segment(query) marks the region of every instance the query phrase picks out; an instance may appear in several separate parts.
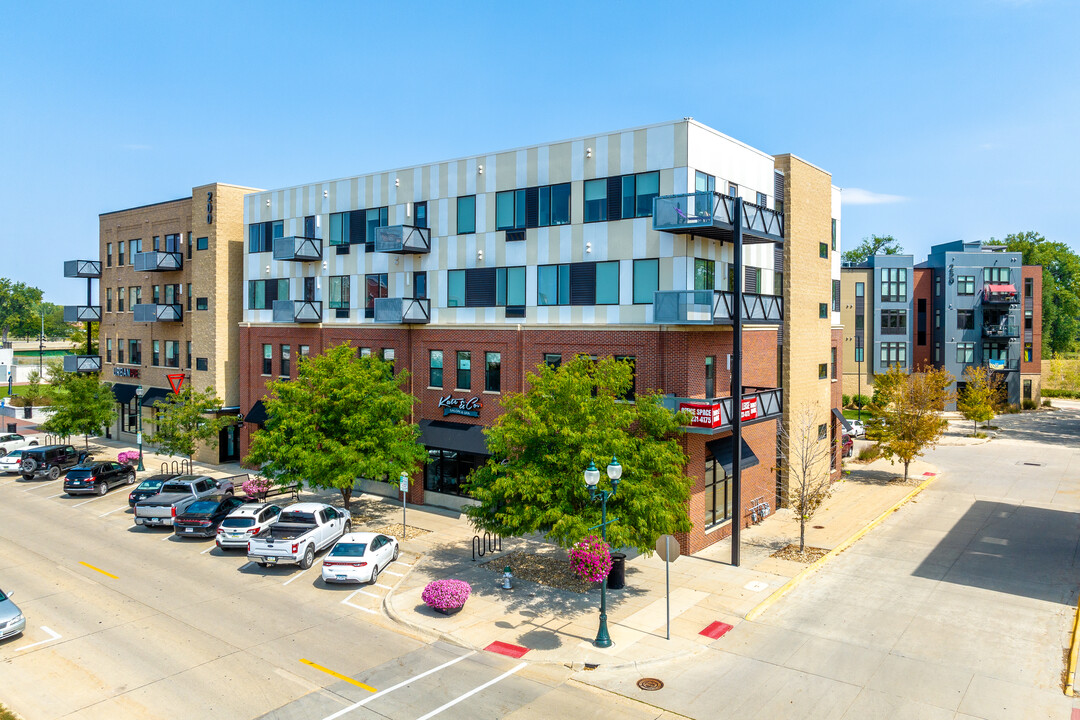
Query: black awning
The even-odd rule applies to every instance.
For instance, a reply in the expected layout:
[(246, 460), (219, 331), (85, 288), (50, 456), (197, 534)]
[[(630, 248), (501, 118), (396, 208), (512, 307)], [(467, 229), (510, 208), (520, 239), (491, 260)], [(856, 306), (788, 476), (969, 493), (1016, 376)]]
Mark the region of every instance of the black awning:
[[(729, 475), (732, 471), (732, 435), (706, 442), (706, 447), (717, 461)], [(745, 440), (741, 441), (741, 447), (740, 468), (745, 469), (759, 465), (759, 459), (750, 448)]]
[(486, 438), (483, 433), (483, 426), (435, 420), (420, 420), (419, 425), (421, 432), (420, 442), (427, 447), (437, 449), (452, 450), (465, 453), (488, 456)]
[(264, 424), (267, 419), (266, 409), (261, 399), (255, 402), (244, 418), (244, 422), (255, 424)]
[(135, 395), (136, 385), (124, 383), (113, 383), (112, 389), (116, 402), (127, 405)]
[(832, 408), (832, 413), (837, 419), (839, 421), (844, 432), (850, 433), (852, 427), (848, 420), (843, 416), (842, 411), (836, 408)]
[(141, 405), (153, 407), (155, 402), (164, 398), (171, 394), (171, 390), (167, 390), (162, 388), (152, 387), (146, 389), (142, 398)]

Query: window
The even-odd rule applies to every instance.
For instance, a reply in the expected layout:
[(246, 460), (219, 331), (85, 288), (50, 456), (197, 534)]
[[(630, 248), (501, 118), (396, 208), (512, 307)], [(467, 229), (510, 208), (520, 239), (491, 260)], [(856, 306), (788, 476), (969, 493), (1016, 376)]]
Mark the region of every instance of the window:
[(521, 307), (525, 306), (525, 267), (513, 267), (509, 268), (475, 268), (467, 270), (448, 270), (448, 307), (493, 307), (498, 306)]
[(475, 215), (476, 198), (473, 194), (472, 196), (457, 197), (457, 234), (467, 234), (474, 233), (476, 228)]
[(112, 363), (113, 340), (109, 337), (106, 341), (106, 363)]
[(129, 339), (128, 344), (128, 348), (129, 364), (137, 365), (141, 365), (141, 340), (135, 339)]
[(117, 289), (117, 312), (125, 312), (125, 288), (121, 287)]
[(917, 333), (917, 345), (924, 346), (927, 344), (926, 329), (927, 319), (926, 298), (919, 298), (917, 302), (917, 325), (916, 329)]
[(289, 279), (278, 279), (276, 280), (250, 280), (248, 291), (248, 305), (249, 309), (261, 310), (272, 309), (274, 300), (284, 300), (289, 299)]
[(881, 310), (881, 333), (891, 335), (907, 335), (907, 324), (906, 320), (907, 316), (906, 310)]
[(821, 441), (825, 440), (828, 435), (828, 428), (827, 424), (818, 424), (818, 440)]
[(485, 355), (485, 391), (492, 392), (501, 392), (501, 353), (497, 352), (487, 352)]
[(622, 218), (643, 217), (651, 217), (653, 208), (653, 199), (659, 195), (659, 172), (653, 172), (622, 176)]
[[(156, 305), (160, 303), (160, 285), (153, 285), (152, 288), (151, 298), (152, 298), (151, 302)], [(134, 295), (134, 288), (132, 288), (132, 295)]]
[(1025, 310), (1024, 325), (1025, 330), (1033, 330), (1033, 310)]
[(984, 342), (982, 347), (983, 353), (983, 360), (991, 360), (1007, 362), (1009, 358), (1008, 346), (990, 342)]
[(983, 282), (986, 284), (1011, 284), (1011, 269), (1002, 267), (987, 267), (983, 269)]
[(258, 223), (253, 223), (248, 226), (248, 234), (249, 252), (253, 253), (262, 252), (272, 252), (273, 240), (283, 236), (284, 224), (282, 220)]
[(366, 252), (373, 252), (377, 228), (387, 226), (388, 222), (388, 207), (382, 207), (364, 210), (366, 233), (364, 243)]
[(828, 303), (819, 303), (819, 318), (824, 319), (828, 318), (829, 314), (829, 307)]
[(728, 475), (721, 464), (720, 465), (711, 454), (706, 457), (705, 466), (705, 520), (706, 526), (711, 526), (730, 520), (732, 503), (731, 489)]
[(282, 344), (280, 347), (279, 362), (279, 376), (283, 378), (289, 378), (291, 373), (291, 346), (287, 344)]
[(357, 235), (362, 228), (362, 219), (356, 216), (356, 213), (364, 211), (354, 211), (350, 212), (331, 213), (329, 217), (329, 239), (328, 244), (332, 246), (345, 246), (350, 244), (351, 238), (352, 220), (355, 216), (357, 219)]
[(828, 379), (828, 364), (822, 362), (819, 366), (819, 379)]
[(975, 289), (975, 276), (957, 276), (957, 295), (974, 295)]
[(1033, 297), (1033, 278), (1024, 278), (1024, 297), (1029, 298)]
[(542, 266), (537, 267), (537, 305), (581, 305), (618, 304), (618, 261), (601, 263), (582, 263)]
[(544, 364), (556, 370), (561, 366), (562, 355), (555, 353), (544, 353)]
[(739, 197), (739, 186), (733, 183), (728, 183), (728, 195), (732, 197)]
[(365, 276), (365, 316), (368, 318), (374, 318), (374, 300), (388, 297), (388, 273), (382, 273), (380, 274), (370, 274)]
[(524, 307), (525, 303), (525, 267), (511, 267), (509, 268), (495, 268), (495, 275), (496, 289), (495, 300), (496, 306)]
[(819, 243), (819, 257), (824, 259), (828, 259), (829, 255), (829, 248), (828, 244), (824, 243)]
[(429, 387), (443, 388), (443, 352), (440, 350), (431, 350), (429, 353)]
[(118, 255), (118, 259), (117, 266), (120, 267), (125, 265), (125, 244), (122, 240), (117, 243)]
[(383, 348), (381, 352), (381, 359), (391, 365), (391, 373), (394, 362), (395, 358), (395, 348)]
[(711, 290), (715, 289), (715, 262), (711, 260), (699, 259), (695, 259), (694, 264), (694, 290)]
[(112, 267), (113, 257), (113, 249), (112, 243), (106, 243), (106, 267)]
[(711, 398), (715, 397), (715, 356), (706, 356), (705, 361), (705, 398)]
[(124, 350), (125, 344), (123, 339), (117, 339), (117, 360), (118, 364), (125, 364), (124, 357), (125, 352)]
[(413, 206), (413, 220), (414, 226), (422, 228), (428, 228), (427, 201), (423, 201), (421, 202), (415, 202)]
[(934, 356), (935, 362), (940, 363), (942, 360), (942, 350), (940, 342), (935, 342), (935, 351)]
[(189, 282), (187, 285), (187, 305), (186, 309), (189, 313), (192, 309), (192, 304), (193, 300), (192, 293), (192, 288)]
[(956, 363), (970, 363), (974, 362), (974, 348), (975, 344), (972, 342), (964, 342), (956, 344)]
[(339, 309), (348, 309), (350, 306), (350, 276), (331, 276), (329, 279), (329, 293), (328, 308), (336, 310)]
[(715, 177), (709, 174), (699, 171), (695, 171), (695, 193), (715, 193)]
[(974, 329), (974, 310), (968, 309), (966, 310), (957, 310), (956, 314), (957, 318), (957, 329), (964, 330), (969, 330)]
[(208, 237), (200, 237), (196, 239), (196, 244), (195, 246), (196, 250), (208, 250)]
[(203, 371), (208, 370), (208, 358), (196, 358), (196, 370)]
[(831, 379), (837, 379), (837, 348), (832, 346), (831, 350), (831, 354), (830, 375)]
[(571, 212), (571, 186), (569, 182), (557, 185), (545, 186), (538, 188), (538, 225), (542, 227), (569, 224)]
[(456, 389), (471, 390), (471, 352), (465, 351), (458, 351), (456, 355), (457, 364), (456, 381)]
[(859, 298), (860, 297), (864, 297), (865, 289), (865, 284), (862, 282), (856, 282), (855, 285), (855, 297)]
[[(757, 192), (756, 195), (756, 204), (762, 207), (767, 207), (767, 196), (765, 193)], [(835, 250), (835, 242), (833, 248)]]
[(271, 344), (263, 344), (262, 375), (267, 376), (272, 375), (272, 370), (273, 348)]
[(196, 298), (196, 309), (202, 311), (208, 310), (208, 298), (204, 297)]
[(192, 344), (191, 340), (186, 342), (185, 363), (185, 368), (189, 370), (192, 366)]
[(935, 312), (935, 329), (940, 329), (942, 326), (942, 310), (938, 308)]
[(1023, 357), (1024, 362), (1033, 362), (1033, 342), (1024, 342)]
[(464, 496), (469, 495), (463, 488), (467, 478), (475, 469), (484, 465), (488, 457), (463, 452), (448, 450), (428, 449), (429, 461), (424, 467), (424, 487), (429, 491)]
[(358, 349), (358, 356), (362, 358), (363, 357), (367, 357), (371, 356), (371, 348), (362, 347)]
[(156, 252), (160, 250), (159, 236), (152, 236), (152, 250)]
[(506, 191), (496, 193), (496, 230), (515, 229), (522, 229), (526, 227), (526, 189)]
[(831, 248), (834, 252), (837, 248), (837, 221), (834, 217), (831, 221)]
[(133, 264), (135, 261), (135, 256), (139, 251), (140, 253), (142, 248), (141, 239), (133, 239), (128, 241), (129, 248), (129, 255)]
[(583, 193), (584, 197), (584, 222), (595, 222), (607, 220), (607, 180), (603, 179), (585, 180)]
[(633, 304), (648, 304), (654, 301), (655, 294), (658, 290), (659, 280), (659, 259), (647, 259), (643, 260), (634, 260), (633, 269)]
[(884, 367), (888, 367), (894, 365), (901, 367), (906, 367), (906, 357), (907, 343), (897, 342), (891, 342), (887, 343), (882, 343), (880, 347), (880, 364)]
[(413, 273), (413, 298), (427, 298), (427, 275), (426, 271), (417, 271)]
[(192, 235), (189, 231), (187, 234), (187, 252), (186, 252), (188, 260), (192, 259), (193, 251), (192, 239)]
[[(165, 341), (164, 350), (165, 348), (164, 365), (167, 367), (179, 367), (179, 341)], [(162, 364), (159, 354), (159, 340), (153, 340), (153, 349), (154, 365)]]
[(864, 360), (864, 347), (856, 347), (854, 351), (854, 359), (856, 363), (862, 363)]
[(935, 275), (935, 295), (940, 297), (942, 293), (942, 279), (940, 275)]
[(618, 399), (629, 401), (635, 401), (636, 383), (636, 356), (621, 356), (615, 355), (614, 360), (621, 362), (628, 362), (631, 372), (631, 383), (627, 391)]
[(833, 312), (841, 312), (841, 297), (840, 299), (841, 289), (840, 280), (832, 280), (832, 308)]
[(1023, 380), (1023, 400), (1032, 400), (1032, 380)]
[(141, 304), (141, 286), (134, 286), (129, 288), (129, 305), (132, 306), (132, 311), (134, 305)]
[(465, 279), (466, 275), (466, 271), (460, 270), (452, 270), (447, 273), (447, 307), (464, 307), (466, 295), (465, 289), (466, 285)]
[(106, 288), (106, 312), (112, 312), (112, 288)]
[(903, 268), (883, 268), (881, 271), (881, 301), (888, 302), (906, 302), (907, 298), (907, 270)]

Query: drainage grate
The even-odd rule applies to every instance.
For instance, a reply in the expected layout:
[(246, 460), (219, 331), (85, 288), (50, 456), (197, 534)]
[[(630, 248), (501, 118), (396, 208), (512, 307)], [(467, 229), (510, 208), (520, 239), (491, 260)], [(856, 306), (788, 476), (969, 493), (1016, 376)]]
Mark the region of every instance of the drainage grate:
[(1019, 463), (1019, 465), (1041, 467), (1045, 464), (1041, 462), (1030, 461), (1023, 461)]
[(599, 667), (599, 663), (584, 663), (584, 670), (585, 670), (589, 671), (594, 670)]
[(656, 691), (661, 689), (664, 687), (664, 683), (660, 680), (655, 678), (643, 678), (637, 681), (637, 687), (642, 690), (647, 691)]

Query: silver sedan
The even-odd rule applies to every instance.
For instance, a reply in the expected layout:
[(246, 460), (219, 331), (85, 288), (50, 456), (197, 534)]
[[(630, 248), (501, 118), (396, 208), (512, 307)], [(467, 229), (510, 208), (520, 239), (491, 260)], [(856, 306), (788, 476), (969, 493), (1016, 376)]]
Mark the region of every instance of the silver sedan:
[(26, 624), (25, 618), (18, 607), (2, 589), (0, 589), (0, 640), (15, 636), (23, 632)]

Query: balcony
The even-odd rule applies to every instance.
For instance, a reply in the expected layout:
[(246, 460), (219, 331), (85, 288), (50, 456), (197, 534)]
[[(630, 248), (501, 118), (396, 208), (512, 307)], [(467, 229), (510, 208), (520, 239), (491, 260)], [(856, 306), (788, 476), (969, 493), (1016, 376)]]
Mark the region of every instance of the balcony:
[(65, 355), (63, 358), (63, 371), (71, 373), (83, 373), (100, 372), (101, 368), (101, 356), (97, 355)]
[(70, 261), (64, 261), (64, 276), (67, 278), (100, 278), (101, 274), (101, 265), (100, 261), (90, 260), (72, 260)]
[(995, 338), (1002, 339), (1010, 339), (1019, 337), (1019, 325), (1008, 323), (984, 324), (982, 330), (982, 337), (991, 339)]
[[(659, 291), (654, 294), (653, 324), (715, 324), (726, 325), (732, 323), (734, 296), (729, 292), (703, 290)], [(748, 324), (778, 324), (783, 322), (783, 298), (776, 296), (744, 293), (742, 297), (742, 320)]]
[(1004, 358), (1002, 359), (988, 359), (983, 362), (989, 370), (996, 371), (1019, 371), (1019, 358)]
[(404, 225), (377, 227), (375, 238), (375, 251), (380, 252), (400, 254), (414, 253), (416, 254), (429, 253), (431, 248), (430, 229), (428, 228)]
[(134, 268), (136, 272), (168, 272), (181, 270), (183, 266), (183, 255), (179, 252), (149, 251), (136, 253), (134, 257)]
[(101, 306), (92, 305), (82, 306), (84, 305), (64, 306), (64, 322), (68, 323), (79, 322), (101, 322)]
[[(735, 198), (718, 193), (697, 192), (677, 195), (661, 196), (654, 199), (653, 216), (653, 226), (655, 230), (677, 233), (687, 233), (724, 241), (733, 241), (735, 204)], [(744, 243), (749, 244), (766, 242), (783, 243), (783, 217), (781, 213), (743, 200), (742, 229)]]
[(273, 243), (272, 254), (274, 260), (307, 262), (312, 261), (318, 261), (322, 259), (322, 240), (318, 238), (312, 238), (296, 236), (274, 238)]
[(314, 301), (274, 300), (273, 305), (273, 322), (296, 323), (322, 323), (322, 301)]
[(984, 287), (982, 299), (984, 304), (1008, 304), (1012, 305), (1019, 304), (1019, 296), (1016, 289), (1013, 285), (999, 284), (988, 284)]
[(183, 317), (183, 307), (179, 304), (137, 304), (132, 307), (135, 322), (175, 322), (182, 321)]
[[(662, 398), (662, 405), (675, 412), (687, 411), (692, 414), (691, 423), (683, 427), (688, 432), (707, 434), (716, 434), (731, 430), (732, 408), (732, 400), (731, 396), (708, 399), (682, 398), (671, 396), (666, 396)], [(743, 426), (780, 418), (782, 413), (783, 397), (782, 389), (777, 388), (744, 388), (741, 405), (742, 410), (741, 415)]]
[(401, 324), (424, 324), (430, 322), (430, 298), (375, 298), (374, 303), (374, 321), (378, 323)]

